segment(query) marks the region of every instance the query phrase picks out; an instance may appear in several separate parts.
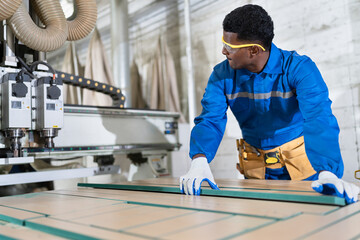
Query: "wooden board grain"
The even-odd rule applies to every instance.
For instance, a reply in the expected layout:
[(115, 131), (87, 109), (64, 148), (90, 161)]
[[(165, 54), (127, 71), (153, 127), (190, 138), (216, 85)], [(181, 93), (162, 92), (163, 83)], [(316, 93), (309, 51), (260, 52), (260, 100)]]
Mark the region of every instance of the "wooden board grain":
[[(276, 239), (354, 239), (360, 237), (360, 232), (357, 224), (360, 220), (360, 203), (343, 206), (335, 206), (293, 202), (251, 199), (217, 196), (188, 196), (184, 194), (127, 190), (120, 190), (89, 188), (85, 188), (58, 190), (39, 193), (0, 198), (0, 239), (19, 239), (28, 230), (31, 237), (26, 239), (122, 239), (255, 239), (271, 238), (276, 233)], [(250, 192), (266, 194), (279, 192), (283, 195), (294, 194), (309, 196), (318, 196), (313, 191), (309, 190), (309, 182), (249, 180), (245, 181), (231, 180), (218, 180), (222, 188), (234, 192)], [(168, 179), (164, 181), (160, 179), (146, 181), (144, 180), (123, 184), (130, 188), (141, 186), (146, 188), (155, 187), (178, 189), (175, 179)], [(7, 236), (9, 224), (13, 224), (11, 235)]]
[(121, 210), (122, 211), (116, 211), (104, 213), (100, 213), (96, 215), (79, 218), (72, 220), (72, 222), (104, 228), (109, 229), (116, 231), (134, 227), (139, 225), (148, 224), (154, 222), (176, 217), (191, 213), (193, 211), (181, 209), (157, 207), (133, 205), (134, 207)]
[(67, 221), (67, 220), (72, 221), (89, 217), (95, 216), (95, 217), (99, 215), (100, 214), (113, 213), (125, 210), (131, 208), (138, 208), (139, 206), (140, 205), (135, 205), (129, 204), (122, 202), (121, 202), (114, 204), (110, 205), (106, 205), (97, 207), (90, 210), (80, 208), (76, 211), (59, 214), (54, 214), (50, 216), (56, 217), (56, 219), (64, 220)]
[(50, 240), (48, 239), (54, 240), (58, 240), (67, 239), (61, 237), (35, 230), (25, 227), (19, 225), (11, 224), (0, 225), (0, 239), (4, 240), (7, 238), (11, 239), (26, 240), (30, 239), (43, 240)]
[(60, 214), (70, 212), (75, 212), (79, 209), (88, 209), (90, 210), (99, 206), (109, 205), (118, 203), (118, 201), (110, 200), (103, 200), (92, 198), (81, 198), (73, 196), (67, 195), (60, 195), (56, 196), (48, 194), (42, 193), (35, 193), (13, 196), (0, 198), (0, 205), (18, 209), (21, 210), (26, 210), (34, 213), (41, 214), (49, 215)]
[(324, 214), (339, 208), (335, 206), (317, 205), (298, 203), (267, 201), (243, 199), (202, 196), (190, 196), (179, 194), (158, 193), (134, 191), (117, 191), (105, 189), (80, 188), (77, 190), (60, 190), (48, 192), (48, 194), (61, 194), (96, 198), (115, 199), (126, 201), (130, 203), (145, 204), (157, 206), (176, 207), (193, 210), (206, 211), (220, 212), (245, 215), (276, 219), (281, 219), (290, 217), (305, 212), (309, 212), (313, 214)]
[(240, 232), (247, 231), (270, 223), (272, 221), (266, 220), (261, 220), (253, 218), (251, 219), (241, 216), (236, 216), (202, 225), (197, 227), (189, 228), (175, 233), (164, 235), (163, 239), (175, 240), (190, 239), (219, 239), (226, 238)]
[[(190, 236), (199, 236), (201, 232), (204, 238), (211, 239), (223, 236), (228, 236), (243, 230), (256, 227), (272, 222), (273, 220), (244, 216), (235, 216), (232, 214), (226, 214), (203, 212), (173, 208), (138, 206), (116, 211), (100, 213), (88, 216), (72, 219), (71, 222), (78, 223), (82, 225), (94, 226), (94, 227), (132, 233), (135, 235), (144, 235), (146, 232), (146, 236), (174, 239), (180, 239), (183, 234)], [(222, 229), (221, 234), (213, 234), (220, 228)], [(53, 218), (58, 218), (58, 216), (53, 216)], [(194, 230), (189, 231), (190, 228)]]
[(249, 230), (272, 222), (275, 220), (264, 219), (242, 216), (234, 216), (220, 217), (215, 214), (212, 216), (204, 215), (210, 213), (198, 213), (196, 216), (196, 214), (184, 216), (161, 222), (158, 222), (141, 227), (130, 229), (127, 231), (137, 233), (145, 232), (150, 236), (162, 239), (218, 239), (230, 236), (236, 233)]
[(17, 224), (22, 225), (23, 221), (27, 219), (40, 217), (44, 217), (46, 215), (28, 211), (24, 211), (17, 209), (9, 207), (0, 206), (0, 220), (5, 221), (12, 223), (16, 223)]
[(56, 219), (50, 218), (41, 218), (27, 221), (26, 225), (34, 229), (45, 232), (55, 235), (60, 235), (65, 237), (69, 239), (90, 239), (88, 240), (97, 239), (125, 240), (133, 240), (146, 239), (146, 237), (137, 236), (129, 234), (102, 229), (75, 223)]
[(359, 225), (360, 221), (360, 211), (358, 211), (358, 212), (352, 215), (345, 216), (334, 221), (323, 227), (317, 229), (307, 234), (305, 234), (306, 239), (359, 239), (360, 237), (360, 229), (358, 225)]
[[(360, 202), (346, 206), (327, 214), (322, 215), (306, 214), (301, 214), (285, 221), (278, 221), (270, 225), (249, 233), (241, 234), (233, 239), (261, 239), (266, 237), (275, 232), (284, 232), (284, 228), (286, 230), (286, 234), (282, 234), (276, 237), (280, 240), (284, 239), (302, 239), (306, 237), (311, 233), (324, 229), (334, 224), (338, 224), (349, 216), (356, 214), (360, 211)], [(316, 238), (319, 239), (351, 239), (346, 237), (332, 238)], [(339, 230), (340, 233), (344, 233), (343, 230)], [(355, 229), (355, 233), (359, 231)]]
[(174, 218), (143, 225), (132, 228), (127, 229), (127, 231), (133, 233), (137, 234), (141, 234), (145, 232), (151, 237), (157, 237), (159, 238), (168, 235), (183, 231), (198, 226), (203, 226), (203, 225), (219, 221), (220, 220), (229, 218), (230, 214), (225, 214), (206, 212), (193, 211), (189, 214), (185, 214), (185, 215)]

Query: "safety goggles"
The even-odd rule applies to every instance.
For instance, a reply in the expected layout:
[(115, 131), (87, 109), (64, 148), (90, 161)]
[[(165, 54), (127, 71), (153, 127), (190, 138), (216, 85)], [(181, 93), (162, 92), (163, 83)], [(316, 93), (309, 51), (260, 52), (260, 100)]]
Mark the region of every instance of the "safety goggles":
[(262, 46), (258, 44), (253, 43), (249, 44), (233, 45), (228, 43), (224, 41), (224, 37), (222, 37), (223, 47), (231, 54), (235, 53), (237, 51), (241, 48), (249, 47), (253, 46), (257, 46), (261, 48), (264, 52), (265, 50), (266, 49)]

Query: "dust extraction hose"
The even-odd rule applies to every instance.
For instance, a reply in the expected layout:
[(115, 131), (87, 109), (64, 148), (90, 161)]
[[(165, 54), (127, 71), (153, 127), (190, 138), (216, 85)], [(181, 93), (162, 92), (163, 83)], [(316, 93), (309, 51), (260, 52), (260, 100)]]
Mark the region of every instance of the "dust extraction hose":
[(22, 2), (22, 0), (0, 0), (0, 21), (7, 19), (13, 15), (19, 7)]
[(27, 46), (37, 51), (44, 51), (44, 52), (56, 50), (62, 46), (66, 40), (78, 40), (88, 35), (94, 27), (97, 19), (96, 0), (76, 0), (77, 14), (75, 19), (67, 22), (60, 4), (58, 0), (32, 0), (35, 9), (40, 19), (45, 26), (45, 28), (41, 28), (34, 23), (28, 13), (24, 5), (21, 5), (9, 20), (10, 24), (15, 36), (23, 43)]
[(39, 9), (42, 13), (43, 18), (43, 22), (46, 28), (41, 28), (33, 22), (24, 5), (22, 4), (15, 13), (10, 19), (10, 26), (13, 31), (15, 36), (23, 43), (27, 46), (37, 51), (52, 51), (61, 47), (67, 39), (68, 31), (66, 20), (59, 1), (53, 1), (45, 0), (43, 1), (37, 1), (37, 5)]
[(0, 0), (0, 21), (7, 19), (13, 15), (20, 6), (20, 5), (22, 2), (22, 0)]
[[(87, 36), (93, 29), (96, 23), (97, 17), (97, 9), (95, 0), (75, 0), (76, 10), (73, 11), (77, 14), (73, 20), (67, 21), (68, 29), (68, 33), (67, 40), (72, 41), (78, 40), (83, 38)], [(33, 3), (34, 8), (41, 21), (44, 22), (43, 10), (39, 9), (38, 2), (40, 1), (38, 0)]]
[(90, 0), (76, 0), (76, 2), (77, 14), (75, 19), (71, 21), (68, 21), (68, 27), (69, 33), (67, 39), (67, 40), (72, 41), (81, 39), (88, 35), (92, 30), (94, 27), (96, 23), (97, 17), (97, 12), (96, 1), (94, 0), (88, 1)]

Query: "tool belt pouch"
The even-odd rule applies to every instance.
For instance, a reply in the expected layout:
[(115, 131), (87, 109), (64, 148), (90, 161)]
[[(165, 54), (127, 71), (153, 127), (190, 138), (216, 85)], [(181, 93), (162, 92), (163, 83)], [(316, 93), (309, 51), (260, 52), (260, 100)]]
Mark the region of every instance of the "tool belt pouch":
[(306, 155), (304, 141), (303, 137), (300, 137), (271, 150), (265, 150), (257, 149), (246, 143), (243, 139), (237, 140), (237, 145), (239, 152), (239, 160), (240, 172), (245, 175), (246, 178), (251, 179), (265, 179), (265, 174), (266, 168), (276, 169), (285, 166), (292, 180), (302, 180), (308, 178), (316, 173)]
[(239, 159), (241, 159), (243, 155), (243, 150), (242, 152), (240, 141), (243, 141), (243, 139), (236, 139), (237, 148), (238, 152), (239, 162), (237, 165), (237, 168), (241, 174), (244, 174), (244, 172), (242, 164), (243, 163), (242, 160)]
[(252, 151), (248, 151), (253, 147), (245, 142), (243, 139), (241, 139), (236, 141), (238, 142), (239, 157), (240, 173), (244, 174), (246, 178), (251, 179), (265, 179), (265, 163), (262, 155), (258, 153)]
[(313, 168), (306, 154), (304, 141), (304, 137), (302, 136), (287, 143), (281, 146), (281, 155), (285, 162), (286, 167), (292, 180), (302, 180), (307, 178), (317, 173)]

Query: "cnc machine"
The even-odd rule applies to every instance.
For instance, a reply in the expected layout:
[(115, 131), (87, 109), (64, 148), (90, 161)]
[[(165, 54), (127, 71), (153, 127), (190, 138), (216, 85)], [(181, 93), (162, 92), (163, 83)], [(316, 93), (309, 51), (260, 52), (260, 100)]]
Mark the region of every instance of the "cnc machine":
[[(124, 108), (125, 97), (119, 88), (89, 79), (54, 70), (46, 61), (46, 53), (62, 46), (65, 40), (76, 40), (87, 35), (94, 27), (96, 20), (96, 0), (74, 1), (77, 15), (73, 21), (66, 20), (59, 4), (54, 1), (38, 0), (27, 2), (10, 0), (0, 8), (0, 19), (2, 23), (0, 43), (0, 95), (1, 114), (0, 129), (0, 167), (4, 168), (6, 174), (0, 174), (0, 186), (24, 183), (50, 181), (57, 179), (83, 177), (120, 172), (119, 166), (113, 165), (115, 154), (127, 154), (130, 159), (138, 164), (149, 162), (155, 176), (168, 173), (165, 160), (168, 152), (180, 147), (178, 136), (177, 125), (179, 114), (166, 111), (129, 109)], [(97, 163), (97, 167), (14, 173), (10, 172), (11, 166), (21, 164), (31, 164), (44, 158), (50, 165), (53, 160), (70, 159), (92, 155)], [(63, 84), (68, 84), (101, 92), (110, 96), (113, 100), (113, 106), (101, 107), (74, 105), (65, 105), (63, 99)], [(72, 26), (79, 16), (88, 18), (79, 26)], [(63, 31), (68, 37), (56, 36)], [(60, 12), (48, 11), (50, 7)]]

